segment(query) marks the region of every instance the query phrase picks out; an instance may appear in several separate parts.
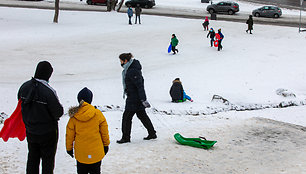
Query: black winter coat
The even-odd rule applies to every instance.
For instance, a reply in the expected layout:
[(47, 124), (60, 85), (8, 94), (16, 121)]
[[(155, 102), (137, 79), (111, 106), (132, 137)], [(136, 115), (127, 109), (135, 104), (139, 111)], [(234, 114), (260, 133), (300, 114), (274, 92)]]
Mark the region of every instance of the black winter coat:
[(181, 83), (179, 82), (174, 82), (171, 87), (170, 90), (170, 95), (172, 99), (172, 102), (177, 102), (179, 100), (183, 100), (183, 87)]
[(135, 12), (136, 16), (140, 16), (140, 15), (142, 11), (143, 10), (139, 7), (135, 7)]
[(25, 83), (20, 87), (18, 94), (18, 99), (21, 99), (22, 101), (21, 107), (23, 120), (26, 128), (26, 132), (31, 134), (38, 135), (43, 135), (49, 133), (58, 129), (58, 122), (59, 118), (63, 115), (63, 108), (58, 99), (54, 91), (47, 86), (41, 82), (37, 81), (37, 80), (33, 78)]
[(129, 67), (126, 73), (125, 80), (126, 86), (126, 90), (127, 96), (125, 110), (134, 111), (144, 110), (145, 108), (142, 103), (142, 101), (146, 101), (146, 96), (144, 86), (144, 81), (141, 70), (142, 69), (141, 65), (139, 61), (134, 59), (132, 64)]
[(249, 18), (246, 23), (247, 25), (248, 23), (248, 30), (253, 30), (253, 19), (251, 18)]
[(212, 40), (215, 36), (215, 32), (213, 31), (209, 31), (208, 35), (207, 33), (207, 37), (208, 39), (209, 35)]

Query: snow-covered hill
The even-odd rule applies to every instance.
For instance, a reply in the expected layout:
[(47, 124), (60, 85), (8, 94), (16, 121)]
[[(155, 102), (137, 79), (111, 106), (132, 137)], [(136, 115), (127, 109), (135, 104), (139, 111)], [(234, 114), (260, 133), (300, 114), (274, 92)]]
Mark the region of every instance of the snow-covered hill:
[[(305, 80), (306, 76), (305, 61), (306, 34), (298, 32), (298, 28), (255, 25), (253, 35), (245, 33), (246, 24), (227, 22), (211, 21), (210, 26), (216, 30), (220, 28), (225, 36), (223, 43), (224, 49), (218, 52), (216, 48), (210, 47), (207, 32), (202, 29), (202, 20), (180, 19), (142, 15), (142, 25), (129, 25), (126, 14), (93, 12), (77, 12), (61, 11), (59, 24), (52, 24), (53, 11), (6, 8), (0, 8), (0, 91), (1, 95), (0, 111), (10, 115), (17, 104), (17, 92), (21, 84), (33, 76), (37, 63), (41, 60), (49, 60), (55, 71), (49, 83), (55, 88), (66, 112), (69, 107), (77, 104), (76, 95), (85, 85), (94, 92), (93, 104), (101, 107), (108, 121), (111, 141), (110, 152), (103, 161), (102, 169), (104, 173), (189, 173), (263, 173), (267, 171), (271, 173), (302, 173), (306, 171), (305, 160), (305, 147), (301, 145), (306, 143), (303, 126), (306, 125), (305, 106), (238, 112), (239, 111), (222, 112), (213, 115), (197, 114), (210, 108), (221, 109), (230, 106), (222, 103), (210, 101), (215, 94), (227, 99), (233, 106), (239, 106), (256, 104), (264, 106), (293, 101), (301, 104), (306, 98)], [(114, 142), (121, 137), (121, 120), (124, 103), (122, 98), (121, 69), (118, 57), (122, 52), (130, 52), (142, 63), (148, 100), (154, 109), (147, 110), (157, 131), (158, 139), (153, 141), (142, 141), (146, 133), (139, 120), (134, 119), (132, 133), (132, 143), (119, 145)], [(27, 153), (27, 143), (13, 139), (6, 143), (0, 140), (0, 173), (24, 173)], [(57, 152), (55, 173), (76, 173), (75, 161), (65, 153), (64, 137), (68, 116), (64, 115), (60, 121), (60, 138)], [(202, 135), (209, 139), (219, 141), (210, 151), (177, 145), (172, 136), (177, 132), (187, 137), (195, 137)], [(185, 91), (193, 98), (194, 102), (170, 103), (169, 90), (173, 79), (178, 77), (182, 80)], [(172, 32), (176, 34), (179, 40), (179, 54), (173, 55), (166, 53)], [(278, 92), (281, 87), (296, 95), (285, 97)], [(276, 122), (261, 118), (267, 118), (287, 123)], [(286, 123), (299, 124), (301, 126), (293, 126)]]

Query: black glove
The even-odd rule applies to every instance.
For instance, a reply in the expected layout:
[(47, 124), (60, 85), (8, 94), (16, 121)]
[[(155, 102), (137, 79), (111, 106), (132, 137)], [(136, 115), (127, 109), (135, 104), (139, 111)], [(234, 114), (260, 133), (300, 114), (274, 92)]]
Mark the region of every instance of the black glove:
[(146, 108), (150, 108), (151, 107), (150, 103), (146, 100), (147, 101), (142, 101), (143, 106)]
[(109, 148), (108, 146), (104, 146), (104, 148), (105, 156), (108, 152)]
[(73, 150), (69, 150), (71, 151), (67, 151), (68, 154), (73, 158), (74, 158), (74, 155)]

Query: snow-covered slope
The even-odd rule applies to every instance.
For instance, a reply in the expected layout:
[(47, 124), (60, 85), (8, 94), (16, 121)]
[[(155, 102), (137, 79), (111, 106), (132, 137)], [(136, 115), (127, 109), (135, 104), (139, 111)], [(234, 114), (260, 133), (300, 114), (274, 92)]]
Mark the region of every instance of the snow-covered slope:
[[(105, 105), (119, 106), (119, 109), (111, 109), (104, 112), (109, 124), (111, 142), (109, 155), (103, 160), (103, 172), (111, 173), (198, 173), (206, 169), (210, 173), (255, 173), (258, 165), (274, 173), (289, 172), (305, 172), (305, 153), (305, 149), (300, 145), (306, 140), (300, 127), (285, 126), (255, 119), (244, 120), (255, 117), (263, 117), (305, 126), (306, 122), (304, 116), (306, 106), (243, 112), (232, 111), (211, 115), (193, 116), (193, 113), (204, 111), (209, 107), (219, 109), (227, 106), (218, 102), (210, 102), (214, 94), (220, 95), (234, 105), (255, 104), (273, 104), (285, 101), (305, 101), (305, 82), (306, 74), (304, 57), (306, 38), (305, 33), (298, 33), (297, 28), (255, 25), (253, 35), (246, 34), (246, 24), (227, 22), (211, 21), (210, 26), (216, 30), (221, 27), (225, 37), (223, 43), (224, 49), (218, 53), (217, 48), (211, 48), (201, 25), (202, 20), (180, 19), (142, 15), (142, 25), (128, 25), (128, 20), (125, 14), (111, 13), (79, 12), (60, 11), (60, 24), (52, 24), (53, 11), (6, 8), (0, 8), (0, 91), (1, 95), (0, 111), (10, 115), (17, 104), (16, 94), (21, 84), (32, 76), (39, 60), (49, 60), (55, 69), (49, 83), (55, 88), (66, 111), (71, 106), (77, 104), (76, 95), (85, 85), (94, 92), (93, 104), (105, 109)], [(118, 57), (122, 52), (131, 52), (142, 63), (148, 100), (156, 110), (148, 108), (148, 112), (157, 131), (158, 140), (143, 142), (142, 137), (146, 136), (145, 130), (137, 119), (133, 120), (132, 143), (125, 145), (118, 145), (114, 142), (121, 137), (121, 119), (124, 102), (122, 98), (121, 69)], [(14, 139), (6, 143), (0, 140), (0, 173), (24, 173), (26, 160), (27, 144)], [(277, 145), (270, 141), (261, 148), (267, 158), (262, 159), (260, 154), (248, 149), (259, 148), (255, 143), (265, 143), (264, 139), (248, 141), (243, 138), (251, 136), (238, 131), (248, 131), (255, 135), (254, 130), (268, 130), (284, 129), (300, 141), (289, 145), (287, 151), (282, 151), (283, 140), (286, 140), (286, 136), (276, 137)], [(55, 173), (76, 173), (75, 161), (66, 154), (64, 145), (65, 129), (68, 119), (66, 115), (60, 120), (60, 138), (57, 152)], [(179, 132), (188, 137), (203, 135), (218, 142), (212, 152), (177, 145), (172, 137), (175, 132)], [(186, 92), (194, 99), (194, 103), (188, 102), (176, 104), (170, 102), (169, 90), (172, 80), (179, 76)], [(179, 40), (179, 54), (173, 55), (166, 53), (172, 32), (176, 34)], [(288, 98), (276, 94), (281, 87), (293, 93), (297, 96)], [(235, 143), (231, 143), (233, 138), (246, 141), (248, 145), (235, 149)], [(279, 159), (279, 151), (287, 159)], [(238, 160), (246, 163), (234, 163)], [(172, 111), (173, 115), (164, 114)], [(290, 154), (296, 154), (294, 159)], [(269, 147), (276, 147), (268, 151)], [(271, 165), (265, 162), (272, 161)]]

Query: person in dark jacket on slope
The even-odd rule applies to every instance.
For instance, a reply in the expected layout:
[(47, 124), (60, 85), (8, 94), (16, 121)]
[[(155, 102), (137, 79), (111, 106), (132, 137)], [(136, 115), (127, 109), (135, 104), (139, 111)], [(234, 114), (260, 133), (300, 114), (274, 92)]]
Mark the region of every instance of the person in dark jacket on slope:
[(183, 88), (182, 83), (179, 78), (176, 78), (173, 82), (173, 83), (170, 89), (170, 95), (172, 99), (172, 102), (178, 103), (176, 102), (182, 102), (186, 101), (186, 99), (192, 102), (193, 102), (193, 101), (190, 96), (188, 96), (185, 92)]
[(252, 34), (253, 26), (253, 20), (252, 15), (249, 15), (249, 18), (246, 22), (247, 25), (248, 23), (248, 29), (246, 30), (247, 34), (249, 30), (251, 35)]
[(147, 100), (144, 88), (144, 81), (141, 70), (142, 68), (140, 63), (137, 59), (132, 59), (133, 55), (130, 53), (124, 53), (119, 56), (120, 63), (123, 68), (122, 75), (123, 90), (124, 92), (123, 97), (127, 96), (125, 108), (122, 119), (122, 138), (116, 142), (120, 144), (130, 142), (131, 127), (132, 121), (133, 116), (136, 114), (148, 132), (148, 136), (144, 138), (144, 140), (157, 139), (156, 131), (155, 131), (151, 121), (146, 112), (145, 109), (151, 107)]
[(22, 110), (22, 115), (23, 119), (26, 129), (26, 133), (28, 145), (28, 157), (26, 171), (27, 174), (38, 174), (39, 172), (40, 159), (42, 159), (42, 174), (52, 174), (54, 169), (55, 156), (57, 147), (58, 139), (58, 122), (59, 118), (63, 115), (63, 108), (59, 101), (55, 90), (48, 83), (52, 73), (53, 69), (50, 63), (46, 61), (43, 61), (38, 63), (34, 77), (30, 80), (24, 83), (20, 88), (18, 93), (18, 97), (22, 102), (21, 106)]
[(208, 34), (207, 33), (207, 37), (208, 39), (209, 35), (211, 40), (210, 41), (211, 47), (213, 47), (213, 44), (215, 36), (215, 32), (212, 27), (211, 29), (210, 27), (210, 30)]
[(224, 36), (221, 32), (221, 27), (219, 30), (218, 28), (218, 33), (220, 37), (219, 41), (218, 42), (218, 51), (222, 50), (223, 48), (222, 44), (221, 46), (222, 39), (223, 41)]
[(137, 4), (136, 8), (135, 6), (135, 16), (136, 14), (135, 20), (135, 24), (137, 24), (137, 17), (139, 20), (139, 24), (141, 24), (140, 15), (142, 11), (141, 6), (140, 8), (140, 4)]

